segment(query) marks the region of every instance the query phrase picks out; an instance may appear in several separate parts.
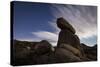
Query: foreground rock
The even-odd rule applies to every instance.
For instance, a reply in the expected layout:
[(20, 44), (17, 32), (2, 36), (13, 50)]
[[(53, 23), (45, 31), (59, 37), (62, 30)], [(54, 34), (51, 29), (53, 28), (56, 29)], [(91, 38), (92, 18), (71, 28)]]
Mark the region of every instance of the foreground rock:
[[(17, 51), (15, 52), (14, 53), (14, 58), (13, 65), (28, 65), (32, 64), (30, 65), (37, 64), (46, 64), (57, 63), (61, 63), (74, 62), (89, 61), (97, 60), (97, 47), (96, 45), (92, 47), (89, 47), (84, 44), (81, 44), (81, 48), (82, 48), (81, 50), (83, 51), (84, 55), (83, 54), (81, 58), (80, 55), (81, 54), (79, 50), (76, 48), (72, 46), (67, 44), (63, 44), (59, 47), (52, 47), (55, 48), (55, 51), (50, 49), (49, 47), (49, 51), (47, 48), (47, 51), (44, 51), (44, 49), (46, 49), (48, 46), (46, 48), (42, 48), (43, 50), (41, 51), (40, 50), (42, 49), (36, 49), (35, 45), (36, 47), (36, 44), (39, 44), (40, 46), (40, 42), (35, 43), (31, 44), (31, 42), (29, 43), (28, 41), (27, 43), (35, 47), (33, 47), (30, 49), (28, 49), (26, 48), (27, 44), (25, 44), (25, 43), (21, 41), (18, 41), (15, 43), (16, 47), (14, 49)], [(24, 46), (20, 45), (23, 44), (24, 44)], [(41, 53), (37, 52), (38, 51), (40, 51), (40, 52)], [(39, 45), (38, 47), (40, 47)], [(43, 46), (43, 43), (42, 44)], [(36, 50), (36, 53), (35, 51)]]

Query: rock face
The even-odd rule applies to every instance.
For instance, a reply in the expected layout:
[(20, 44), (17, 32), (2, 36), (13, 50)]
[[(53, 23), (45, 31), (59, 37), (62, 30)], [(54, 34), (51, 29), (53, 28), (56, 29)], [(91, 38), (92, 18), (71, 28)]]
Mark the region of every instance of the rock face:
[(55, 55), (58, 60), (57, 61), (58, 63), (63, 62), (63, 63), (68, 62), (74, 62), (81, 61), (81, 59), (77, 56), (72, 53), (72, 52), (67, 49), (61, 48), (57, 48), (55, 52)]
[[(66, 58), (70, 58), (70, 56), (71, 56), (71, 59), (72, 59), (72, 57), (75, 57), (73, 58), (73, 62), (75, 59), (76, 61), (81, 61), (81, 58), (82, 58), (82, 52), (81, 53), (80, 40), (79, 37), (75, 34), (76, 31), (75, 30), (71, 24), (68, 23), (68, 21), (65, 20), (64, 18), (61, 17), (61, 18), (59, 18), (57, 19), (57, 25), (61, 30), (60, 33), (59, 32), (58, 43), (57, 43), (57, 46), (58, 48), (62, 48), (60, 50), (59, 49), (55, 51), (57, 52), (57, 54), (58, 54), (59, 51), (61, 54), (65, 53), (63, 56), (65, 55), (66, 56)], [(69, 59), (69, 62), (72, 61), (72, 60)], [(57, 55), (60, 56), (60, 55)], [(61, 52), (60, 51), (61, 51)], [(64, 52), (63, 51), (64, 51)], [(66, 55), (65, 54), (66, 54)], [(72, 54), (72, 55), (71, 55)]]
[(69, 24), (66, 20), (62, 18), (58, 18), (57, 21), (57, 25), (61, 30), (59, 34), (58, 43), (57, 45), (58, 47), (63, 43), (71, 45), (76, 48), (80, 49), (80, 41), (77, 35), (75, 35), (75, 30), (72, 26), (72, 25)]
[(65, 30), (61, 30), (59, 34), (58, 42), (57, 46), (59, 47), (62, 43), (73, 45), (72, 46), (79, 49), (80, 47), (80, 41), (77, 35), (73, 34), (68, 30), (67, 29)]
[(66, 44), (61, 43), (63, 44), (60, 46), (60, 47), (67, 50), (71, 52), (75, 55), (77, 56), (81, 56), (81, 54), (79, 50), (79, 49), (73, 47), (73, 46)]

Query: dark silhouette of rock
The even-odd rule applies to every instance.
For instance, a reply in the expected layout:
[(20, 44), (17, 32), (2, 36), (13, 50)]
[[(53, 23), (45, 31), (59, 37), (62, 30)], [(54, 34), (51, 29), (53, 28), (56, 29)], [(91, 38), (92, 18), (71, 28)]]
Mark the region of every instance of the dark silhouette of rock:
[(76, 31), (75, 30), (72, 26), (73, 25), (69, 24), (70, 23), (63, 18), (61, 17), (57, 19), (57, 26), (62, 30), (66, 29), (73, 33), (74, 35)]
[(40, 55), (51, 52), (52, 50), (52, 46), (48, 41), (44, 40), (43, 40), (34, 47), (35, 51), (36, 54)]
[(90, 61), (93, 60), (97, 60), (97, 45), (92, 46), (92, 47), (84, 45), (86, 44), (81, 43), (81, 47), (83, 50), (85, 55)]
[(14, 40), (13, 43), (13, 65), (25, 65), (26, 63), (26, 65), (31, 63), (29, 59), (30, 52), (35, 53), (33, 52), (35, 51), (32, 52), (32, 51), (34, 47), (38, 42), (34, 42), (22, 41)]
[(76, 34), (75, 36), (75, 30), (72, 26), (72, 25), (68, 23), (69, 22), (64, 19), (64, 18), (60, 17), (62, 18), (58, 18), (57, 21), (57, 25), (60, 29), (61, 27), (61, 31), (60, 31), (57, 45), (59, 47), (62, 43), (65, 44), (70, 45), (80, 50), (80, 40)]
[[(14, 48), (15, 49), (14, 52), (14, 65), (27, 65), (40, 64), (44, 64), (59, 63), (74, 62), (90, 61), (97, 60), (97, 45), (96, 45), (92, 47), (87, 46), (84, 44), (80, 44), (81, 46), (81, 50), (80, 50), (76, 48), (71, 45), (70, 45), (63, 43), (59, 46), (61, 47), (52, 47), (50, 43), (49, 45), (49, 42), (45, 40), (44, 40), (40, 42), (36, 42), (38, 43), (32, 42), (34, 43), (35, 43), (35, 45), (34, 48), (32, 47), (32, 49), (28, 49), (27, 46), (30, 47), (26, 44), (30, 44), (28, 45), (33, 46), (34, 44), (31, 44), (33, 43), (31, 42), (19, 41), (15, 41), (14, 44), (15, 45)], [(50, 46), (56, 50), (54, 51), (51, 49), (47, 47), (51, 47)], [(40, 47), (41, 43), (43, 47), (41, 48), (42, 50), (39, 49), (41, 46)], [(45, 43), (45, 48), (44, 46)], [(38, 48), (35, 47), (37, 46)], [(36, 52), (39, 51), (41, 52)], [(46, 46), (47, 45), (49, 46)], [(44, 51), (45, 50), (47, 51)]]
[[(94, 56), (94, 59), (93, 59), (93, 56), (88, 53), (88, 56), (87, 56), (87, 53), (86, 50), (90, 51), (89, 50), (93, 50), (88, 48), (87, 46), (81, 46), (79, 37), (77, 35), (75, 35), (75, 29), (72, 27), (72, 25), (69, 24), (68, 21), (65, 20), (65, 19), (62, 18), (59, 18), (57, 19), (57, 25), (61, 29), (60, 33), (59, 32), (58, 43), (57, 43), (57, 47), (63, 49), (59, 51), (59, 50), (56, 50), (56, 52), (60, 52), (59, 55), (60, 56), (60, 54), (64, 56), (65, 55), (66, 56), (66, 58), (69, 58), (70, 57), (65, 55), (68, 52), (69, 54), (72, 53), (73, 55), (71, 57), (74, 57), (75, 56), (78, 57), (80, 59), (85, 61), (89, 61), (89, 59), (91, 59), (94, 60), (96, 56)], [(60, 51), (62, 51), (61, 53)], [(63, 53), (65, 53), (64, 55)], [(93, 53), (93, 52), (90, 52)], [(86, 47), (84, 48), (84, 47)], [(63, 51), (64, 50), (64, 52)], [(90, 56), (88, 57), (88, 56)], [(96, 52), (95, 53), (96, 53)], [(91, 57), (92, 57), (92, 58)], [(61, 59), (60, 60), (61, 60)], [(73, 60), (74, 60), (74, 59)]]
[(79, 61), (83, 61), (81, 60), (82, 56), (80, 49), (81, 49), (80, 46), (80, 40), (76, 34), (75, 36), (75, 32), (76, 32), (74, 28), (73, 28), (71, 24), (69, 24), (69, 22), (65, 20), (65, 19), (61, 17), (62, 18), (58, 18), (57, 21), (57, 25), (61, 30), (59, 34), (57, 46), (55, 53), (56, 57), (60, 59), (60, 60), (57, 61), (60, 62), (68, 62)]

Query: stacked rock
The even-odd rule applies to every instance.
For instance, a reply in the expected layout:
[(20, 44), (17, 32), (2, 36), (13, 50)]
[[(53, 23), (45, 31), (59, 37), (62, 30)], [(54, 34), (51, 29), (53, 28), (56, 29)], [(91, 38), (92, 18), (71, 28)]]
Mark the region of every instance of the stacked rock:
[(64, 19), (65, 18), (60, 17), (62, 18), (58, 18), (57, 21), (57, 25), (61, 30), (59, 34), (58, 42), (57, 46), (60, 47), (62, 43), (67, 44), (69, 44), (74, 47), (79, 49), (80, 47), (80, 41), (77, 35), (75, 35), (75, 31), (76, 32), (74, 28), (73, 28), (71, 24), (67, 23), (69, 22)]
[(57, 48), (55, 52), (57, 54), (54, 54), (58, 56), (57, 57), (61, 60), (63, 60), (59, 62), (67, 62), (70, 61), (68, 62), (72, 61), (70, 62), (75, 61), (81, 61), (82, 54), (81, 53), (80, 48), (81, 50), (80, 45), (80, 40), (76, 34), (75, 35), (76, 32), (72, 25), (68, 23), (69, 22), (64, 19), (64, 18), (60, 17), (62, 18), (58, 18), (57, 21), (57, 25), (61, 30), (59, 34), (57, 45)]

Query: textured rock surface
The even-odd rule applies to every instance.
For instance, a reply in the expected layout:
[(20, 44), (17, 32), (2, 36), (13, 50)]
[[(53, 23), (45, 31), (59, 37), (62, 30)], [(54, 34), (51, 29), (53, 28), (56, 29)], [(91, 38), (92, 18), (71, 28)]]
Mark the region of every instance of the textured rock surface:
[(61, 17), (62, 18), (58, 18), (57, 21), (57, 25), (61, 30), (59, 34), (57, 46), (59, 47), (62, 43), (70, 45), (78, 49), (80, 49), (80, 41), (77, 35), (75, 35), (75, 29), (71, 26), (73, 25), (69, 24), (69, 22), (65, 20), (65, 19)]
[(83, 56), (81, 55), (81, 51), (78, 49), (68, 44), (64, 44), (62, 43), (60, 47), (61, 48), (67, 49), (66, 50), (71, 52), (75, 55), (79, 57)]
[(57, 48), (55, 52), (55, 55), (58, 60), (57, 62), (72, 62), (81, 61), (81, 59), (75, 55), (70, 51), (66, 49), (62, 48)]
[(68, 44), (76, 48), (80, 49), (80, 41), (77, 35), (72, 34), (70, 31), (66, 30), (61, 30), (59, 34), (58, 41), (58, 45), (57, 43), (58, 48), (62, 43)]

